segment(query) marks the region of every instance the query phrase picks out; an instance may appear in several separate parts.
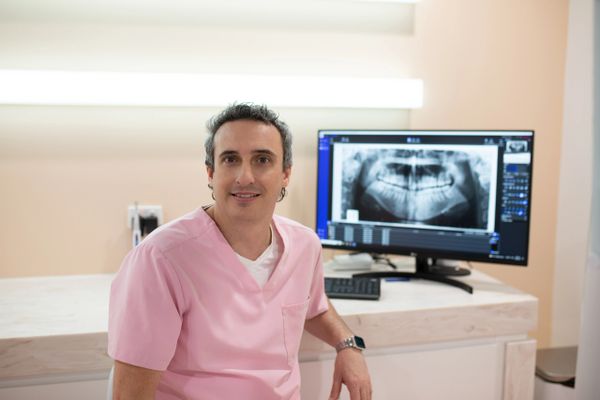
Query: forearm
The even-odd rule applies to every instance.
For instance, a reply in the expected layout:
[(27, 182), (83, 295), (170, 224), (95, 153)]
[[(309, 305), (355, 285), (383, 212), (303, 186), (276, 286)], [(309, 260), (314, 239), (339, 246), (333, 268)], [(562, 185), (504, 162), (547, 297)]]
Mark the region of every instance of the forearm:
[(305, 330), (332, 346), (334, 346), (344, 339), (354, 335), (339, 315), (329, 300), (328, 301), (329, 307), (327, 311), (313, 318), (306, 321), (305, 326)]
[[(341, 392), (342, 384), (346, 385), (350, 394), (351, 400), (371, 400), (372, 388), (366, 362), (360, 350), (353, 348), (347, 348), (338, 352), (335, 361), (334, 374), (332, 387), (329, 399), (338, 399)], [(305, 330), (333, 347), (345, 339), (354, 335), (339, 315), (329, 300), (329, 309), (325, 312), (305, 322)]]
[(115, 361), (113, 380), (113, 400), (154, 400), (156, 391), (160, 378), (161, 372), (123, 363), (119, 361)]

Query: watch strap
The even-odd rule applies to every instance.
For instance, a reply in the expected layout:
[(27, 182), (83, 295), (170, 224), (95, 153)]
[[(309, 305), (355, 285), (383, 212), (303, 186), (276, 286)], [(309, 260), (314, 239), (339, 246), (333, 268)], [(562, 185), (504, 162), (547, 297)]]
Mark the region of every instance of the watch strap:
[(357, 349), (361, 351), (365, 349), (365, 345), (364, 341), (361, 337), (357, 336), (351, 336), (347, 338), (346, 338), (335, 345), (336, 352), (338, 352), (344, 349), (349, 348), (353, 348)]

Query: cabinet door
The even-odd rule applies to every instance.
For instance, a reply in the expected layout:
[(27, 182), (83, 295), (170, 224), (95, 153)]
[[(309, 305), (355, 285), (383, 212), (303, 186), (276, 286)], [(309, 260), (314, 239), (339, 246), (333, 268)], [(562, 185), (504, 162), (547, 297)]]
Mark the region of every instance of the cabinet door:
[[(365, 353), (373, 384), (373, 398), (379, 400), (441, 400), (463, 400), (467, 399), (486, 400), (502, 400), (503, 387), (504, 343), (489, 344), (435, 349), (403, 349), (377, 350)], [(323, 360), (302, 362), (300, 366), (302, 379), (302, 399), (327, 399), (330, 391), (333, 373), (333, 358)], [(349, 400), (349, 395), (344, 387), (341, 400)]]
[(81, 381), (58, 383), (4, 388), (0, 388), (0, 399), (13, 400), (79, 400), (83, 399), (90, 400), (107, 400), (107, 388), (108, 380)]

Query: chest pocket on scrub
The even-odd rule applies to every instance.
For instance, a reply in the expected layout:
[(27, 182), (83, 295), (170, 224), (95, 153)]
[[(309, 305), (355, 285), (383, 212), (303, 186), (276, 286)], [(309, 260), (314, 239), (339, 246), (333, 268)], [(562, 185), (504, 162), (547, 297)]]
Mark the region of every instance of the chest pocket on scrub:
[(301, 303), (289, 305), (283, 305), (282, 310), (284, 337), (285, 346), (287, 354), (288, 363), (293, 366), (297, 361), (299, 348), (310, 298)]

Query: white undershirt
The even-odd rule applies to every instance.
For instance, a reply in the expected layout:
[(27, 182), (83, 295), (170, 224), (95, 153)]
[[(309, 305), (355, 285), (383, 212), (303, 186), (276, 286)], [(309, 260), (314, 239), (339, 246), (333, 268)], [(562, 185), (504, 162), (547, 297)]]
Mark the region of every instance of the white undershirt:
[(270, 226), (271, 232), (271, 242), (262, 254), (255, 260), (251, 260), (236, 253), (241, 263), (245, 266), (261, 288), (263, 288), (273, 271), (280, 256), (280, 247), (279, 243), (280, 239), (274, 230)]

